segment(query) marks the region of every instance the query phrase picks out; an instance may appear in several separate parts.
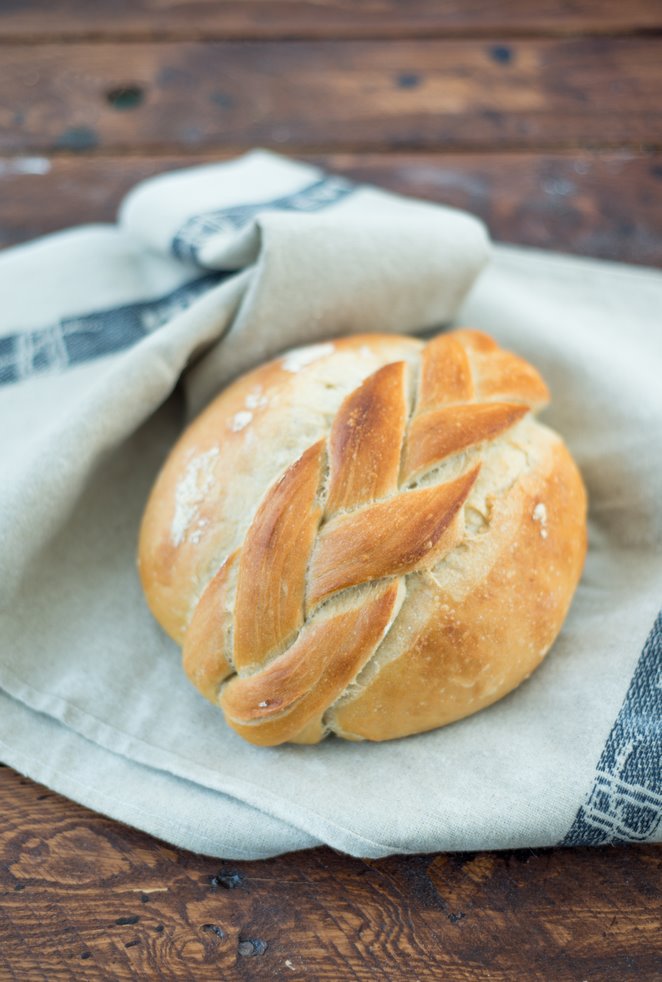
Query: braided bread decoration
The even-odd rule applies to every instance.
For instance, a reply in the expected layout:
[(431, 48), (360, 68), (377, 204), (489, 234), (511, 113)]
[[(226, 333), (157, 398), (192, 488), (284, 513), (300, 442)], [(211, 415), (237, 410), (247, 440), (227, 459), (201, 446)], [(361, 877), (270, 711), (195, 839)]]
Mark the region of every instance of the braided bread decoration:
[[(545, 404), (549, 393), (536, 370), (477, 331), (463, 330), (437, 337), (422, 348), (419, 359), (389, 361), (367, 376), (343, 398), (325, 435), (311, 443), (264, 492), (241, 541), (208, 576), (184, 631), (183, 660), (186, 673), (205, 696), (221, 707), (229, 725), (252, 743), (317, 742), (334, 729), (344, 736), (381, 738), (390, 705), (372, 706), (372, 716), (382, 716), (376, 733), (346, 732), (334, 725), (337, 707), (351, 701), (379, 662), (401, 661), (425, 597), (424, 630), (416, 629), (429, 647), (431, 617), (443, 598), (438, 588), (449, 561), (466, 539), (465, 513), (474, 493), (483, 503), (472, 517), (481, 530), (486, 523), (480, 479), (485, 453), (526, 418), (539, 430), (529, 413)], [(552, 629), (543, 632), (542, 654), (550, 645), (570, 601), (567, 589), (555, 607)], [(430, 727), (430, 707), (425, 709), (421, 727), (409, 717), (386, 736)], [(532, 667), (529, 663), (506, 673), (500, 688), (512, 688)], [(544, 545), (549, 532), (545, 522), (532, 518), (537, 549)], [(570, 596), (581, 569), (581, 543), (571, 564)], [(492, 694), (487, 686), (478, 703), (486, 704), (504, 693), (497, 687)], [(433, 726), (449, 720), (447, 706), (431, 718)]]

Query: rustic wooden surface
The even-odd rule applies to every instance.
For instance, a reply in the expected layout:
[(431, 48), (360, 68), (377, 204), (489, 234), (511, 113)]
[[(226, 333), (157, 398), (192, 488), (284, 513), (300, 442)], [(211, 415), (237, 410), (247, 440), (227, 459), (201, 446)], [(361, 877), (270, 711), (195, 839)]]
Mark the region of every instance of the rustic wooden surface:
[[(486, 219), (498, 239), (662, 267), (662, 114), (660, 110), (662, 3), (658, 0), (509, 0), (374, 0), (358, 3), (341, 0), (97, 0), (2, 0), (0, 12), (0, 247), (80, 222), (112, 220), (121, 195), (137, 180), (163, 170), (227, 156), (257, 142), (315, 161), (355, 178), (473, 210)], [(323, 849), (256, 863), (225, 863), (184, 853), (79, 807), (0, 767), (0, 980), (177, 978), (613, 980), (662, 978), (660, 852), (652, 846), (406, 857), (364, 862)]]
[[(468, 39), (261, 41), (0, 45), (4, 99), (14, 114), (0, 133), (0, 152), (37, 152), (82, 150), (159, 152), (173, 146), (233, 150), (244, 145), (267, 144), (283, 149), (336, 148), (362, 150), (415, 148), (482, 149), (575, 147), (579, 144), (661, 146), (660, 47), (645, 36), (477, 41)], [(120, 94), (129, 87), (134, 96), (128, 107)]]
[(0, 832), (0, 977), (12, 979), (129, 979), (150, 977), (191, 979), (276, 978), (299, 980), (454, 980), (489, 979), (498, 982), (527, 979), (618, 982), (660, 979), (661, 851), (643, 847), (441, 855), (361, 861), (320, 849), (258, 862), (221, 862), (181, 852), (69, 803), (5, 769), (0, 769), (0, 796), (4, 812)]

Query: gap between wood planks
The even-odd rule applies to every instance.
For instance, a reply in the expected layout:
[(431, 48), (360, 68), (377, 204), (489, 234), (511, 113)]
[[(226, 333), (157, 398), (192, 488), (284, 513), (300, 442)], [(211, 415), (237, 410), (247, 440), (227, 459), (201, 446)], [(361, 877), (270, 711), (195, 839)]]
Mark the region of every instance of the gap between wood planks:
[(77, 39), (93, 43), (111, 38), (126, 42), (211, 39), (332, 39), (367, 38), (378, 40), (397, 38), (486, 38), (502, 35), (521, 38), (582, 36), (651, 35), (662, 30), (662, 7), (654, 0), (559, 0), (511, 0), (506, 4), (483, 0), (413, 0), (380, 0), (369, 3), (353, 3), (349, 0), (233, 0), (180, 0), (176, 3), (164, 3), (157, 0), (99, 0), (91, 5), (88, 0), (24, 0), (1, 12), (0, 37), (19, 43), (66, 43)]
[(257, 149), (269, 151), (289, 158), (306, 160), (310, 158), (355, 155), (397, 161), (402, 156), (423, 162), (432, 157), (453, 159), (470, 156), (487, 160), (491, 157), (510, 156), (517, 158), (559, 156), (572, 157), (582, 155), (598, 157), (602, 155), (619, 154), (642, 158), (652, 158), (662, 152), (662, 139), (646, 143), (616, 141), (612, 143), (569, 142), (555, 144), (531, 145), (457, 144), (442, 148), (431, 146), (383, 146), (352, 144), (314, 144), (284, 145), (264, 141), (256, 144), (186, 146), (174, 143), (143, 147), (117, 145), (74, 151), (58, 148), (0, 150), (0, 177), (2, 173), (2, 162), (32, 160), (77, 161), (146, 160), (155, 159), (182, 158), (184, 166), (216, 162), (232, 159)]
[(386, 30), (372, 29), (364, 33), (333, 30), (310, 32), (287, 31), (264, 33), (241, 32), (236, 34), (210, 30), (135, 31), (129, 34), (118, 30), (81, 32), (73, 31), (49, 34), (29, 33), (9, 34), (2, 31), (2, 14), (0, 11), (0, 44), (16, 46), (41, 46), (82, 43), (89, 44), (115, 43), (138, 44), (225, 42), (274, 42), (339, 41), (357, 40), (370, 42), (404, 40), (487, 41), (526, 41), (550, 39), (571, 39), (662, 38), (662, 26), (626, 28), (613, 28), (596, 25), (582, 29), (561, 27), (535, 30), (508, 28), (507, 32), (476, 28), (458, 31), (431, 28)]

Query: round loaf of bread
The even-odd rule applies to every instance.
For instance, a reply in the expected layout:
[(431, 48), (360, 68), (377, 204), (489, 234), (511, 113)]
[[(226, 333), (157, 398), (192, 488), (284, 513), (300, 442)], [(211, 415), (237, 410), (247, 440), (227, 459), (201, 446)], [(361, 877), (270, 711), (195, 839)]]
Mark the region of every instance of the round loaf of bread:
[(227, 724), (253, 744), (316, 743), (330, 733), (349, 739), (385, 740), (435, 728), (471, 714), (505, 696), (538, 666), (561, 628), (581, 573), (586, 549), (586, 497), (580, 474), (561, 438), (532, 415), (548, 401), (548, 389), (534, 368), (478, 331), (460, 330), (424, 342), (392, 334), (355, 336), (295, 350), (236, 380), (186, 429), (166, 461), (149, 499), (141, 528), (139, 567), (146, 598), (156, 619), (183, 648), (184, 668), (195, 687), (223, 711)]

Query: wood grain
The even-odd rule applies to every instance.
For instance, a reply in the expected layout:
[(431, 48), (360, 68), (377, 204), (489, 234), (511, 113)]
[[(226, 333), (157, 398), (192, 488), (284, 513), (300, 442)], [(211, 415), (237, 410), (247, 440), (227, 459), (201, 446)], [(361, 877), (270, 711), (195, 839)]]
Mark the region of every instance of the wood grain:
[(653, 847), (514, 852), (403, 857), (364, 862), (321, 849), (266, 861), (227, 863), (176, 850), (66, 801), (4, 768), (0, 768), (0, 977), (9, 979), (274, 978), (309, 980), (374, 979), (428, 980), (599, 979), (604, 982), (655, 978), (662, 954), (660, 939), (662, 852)]
[(659, 96), (662, 79), (661, 47), (642, 38), (594, 38), (577, 40), (465, 41), (299, 41), (132, 44), (71, 44), (59, 46), (0, 46), (3, 86), (0, 114), (0, 152), (101, 151), (173, 152), (175, 148), (228, 150), (255, 144), (297, 150), (511, 149), (633, 145), (650, 148), (662, 145), (662, 113)]
[[(496, 239), (611, 259), (662, 266), (662, 155), (622, 151), (601, 153), (547, 154), (363, 154), (309, 155), (307, 159), (356, 180), (377, 184), (401, 193), (468, 209), (486, 221)], [(155, 157), (36, 157), (0, 158), (0, 248), (78, 223), (114, 221), (119, 201), (135, 183), (156, 173), (220, 159), (212, 154)]]
[(11, 3), (5, 0), (0, 23), (0, 38), (19, 39), (50, 38), (60, 39), (108, 37), (127, 39), (201, 37), (211, 38), (356, 37), (500, 35), (590, 33), (594, 34), (653, 30), (662, 28), (662, 5), (656, 0), (560, 0), (511, 0), (495, 4), (492, 0), (382, 0), (358, 3), (347, 0), (193, 0), (187, 3), (173, 3), (162, 0), (86, 0), (23, 0)]

